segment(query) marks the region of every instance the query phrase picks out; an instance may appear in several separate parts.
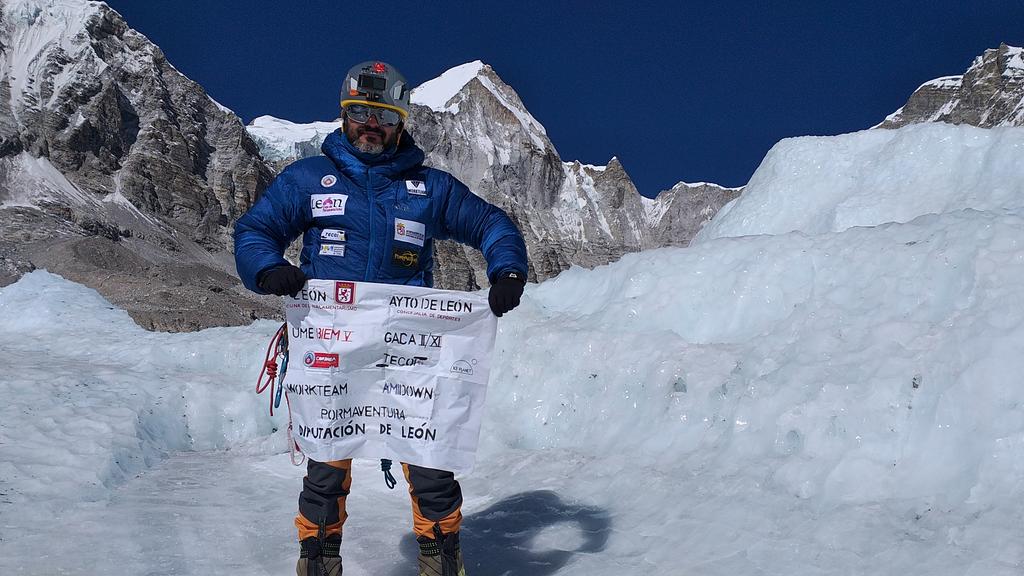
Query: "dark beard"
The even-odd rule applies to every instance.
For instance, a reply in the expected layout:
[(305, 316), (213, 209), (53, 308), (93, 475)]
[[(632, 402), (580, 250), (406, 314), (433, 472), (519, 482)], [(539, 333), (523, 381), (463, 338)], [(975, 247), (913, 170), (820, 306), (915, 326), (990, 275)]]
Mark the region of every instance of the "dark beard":
[[(343, 125), (343, 129), (347, 137), (354, 147), (363, 153), (375, 155), (383, 152), (396, 144), (400, 130), (396, 130), (390, 141), (383, 131), (359, 125), (354, 126), (346, 120)], [(380, 138), (380, 143), (371, 143), (361, 140), (361, 136), (367, 132), (376, 134)], [(350, 129), (354, 127), (354, 134), (351, 134)]]
[(353, 144), (356, 148), (362, 152), (369, 154), (379, 154), (383, 152), (385, 148), (384, 143), (371, 143), (357, 140), (357, 142)]

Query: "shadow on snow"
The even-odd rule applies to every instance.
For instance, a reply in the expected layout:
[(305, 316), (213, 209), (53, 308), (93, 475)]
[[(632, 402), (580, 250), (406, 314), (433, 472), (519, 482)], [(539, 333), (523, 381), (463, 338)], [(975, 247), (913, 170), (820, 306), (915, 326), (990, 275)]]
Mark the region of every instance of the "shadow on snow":
[[(549, 491), (530, 491), (511, 496), (482, 511), (466, 516), (463, 521), (460, 537), (467, 573), (476, 576), (541, 576), (553, 574), (569, 562), (574, 554), (599, 552), (605, 548), (611, 529), (611, 519), (605, 511), (599, 508), (565, 503), (556, 493)], [(419, 547), (413, 534), (407, 534), (401, 541), (400, 550), (408, 562), (392, 574), (408, 574), (410, 562), (415, 567)], [(534, 541), (543, 531), (557, 529), (557, 533), (539, 542)], [(564, 543), (545, 544), (559, 535), (567, 536)]]

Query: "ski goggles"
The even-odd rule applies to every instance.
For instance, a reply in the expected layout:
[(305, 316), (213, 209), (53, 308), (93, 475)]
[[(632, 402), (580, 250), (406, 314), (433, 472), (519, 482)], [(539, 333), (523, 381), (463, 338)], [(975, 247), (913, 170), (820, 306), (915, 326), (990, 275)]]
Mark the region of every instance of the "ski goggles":
[(347, 118), (353, 121), (361, 124), (367, 122), (371, 115), (376, 116), (378, 123), (383, 126), (390, 127), (395, 126), (402, 122), (402, 116), (397, 111), (385, 108), (360, 104), (350, 104), (344, 108)]

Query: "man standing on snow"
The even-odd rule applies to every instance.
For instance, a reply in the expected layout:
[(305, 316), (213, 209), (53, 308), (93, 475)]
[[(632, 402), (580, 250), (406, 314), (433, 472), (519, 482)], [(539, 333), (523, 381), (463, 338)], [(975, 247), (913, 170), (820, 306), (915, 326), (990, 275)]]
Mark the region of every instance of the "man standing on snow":
[[(451, 238), (481, 250), (488, 262), (487, 275), (491, 283), (489, 305), (498, 317), (519, 305), (527, 273), (526, 248), (520, 232), (504, 212), (476, 196), (450, 174), (423, 166), (424, 154), (403, 127), (409, 113), (409, 86), (396, 68), (382, 62), (359, 63), (346, 74), (341, 94), (342, 126), (323, 141), (323, 155), (297, 161), (282, 171), (255, 205), (235, 224), (236, 267), (246, 287), (261, 294), (295, 295), (309, 278), (433, 286), (433, 240)], [(336, 576), (343, 573), (339, 549), (351, 479), (351, 460), (320, 462), (309, 460), (295, 521), (301, 546), (297, 576)], [(459, 541), (462, 493), (453, 473), (403, 463), (412, 503), (414, 529), (420, 546), (419, 569), (421, 576), (465, 576)], [(282, 257), (286, 247), (302, 234), (301, 267), (292, 266)]]

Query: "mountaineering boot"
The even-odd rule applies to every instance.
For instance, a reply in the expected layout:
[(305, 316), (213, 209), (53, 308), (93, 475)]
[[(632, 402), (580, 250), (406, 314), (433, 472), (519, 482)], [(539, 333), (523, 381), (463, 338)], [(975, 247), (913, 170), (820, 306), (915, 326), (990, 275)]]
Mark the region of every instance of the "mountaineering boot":
[(459, 532), (443, 535), (439, 525), (434, 525), (434, 540), (424, 536), (417, 537), (420, 548), (419, 557), (419, 576), (466, 576), (459, 541)]
[(311, 537), (301, 541), (301, 548), (300, 557), (297, 563), (296, 570), (297, 576), (342, 576), (342, 561), (340, 557), (340, 535), (328, 536), (322, 543), (317, 537)]

